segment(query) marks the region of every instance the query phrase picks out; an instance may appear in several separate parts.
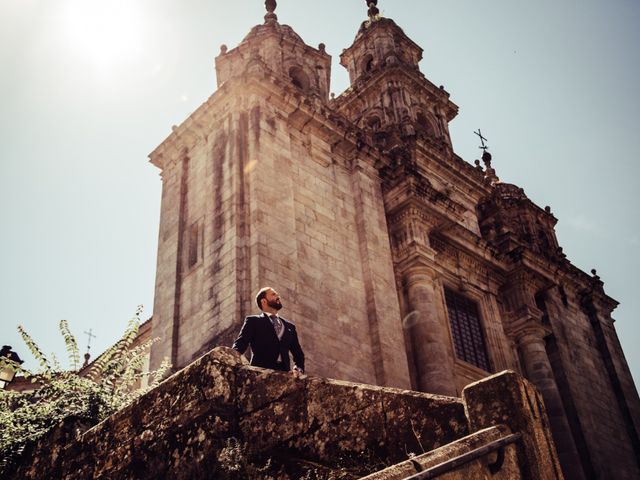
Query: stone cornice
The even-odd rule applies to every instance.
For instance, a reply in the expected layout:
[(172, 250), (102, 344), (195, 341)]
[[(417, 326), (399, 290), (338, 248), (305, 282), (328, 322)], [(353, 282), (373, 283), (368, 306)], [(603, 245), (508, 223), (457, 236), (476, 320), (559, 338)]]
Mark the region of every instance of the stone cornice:
[[(184, 154), (192, 149), (199, 143), (205, 141), (212, 122), (219, 118), (220, 111), (225, 110), (224, 105), (230, 103), (226, 95), (229, 89), (223, 85), (191, 114), (178, 126), (172, 126), (172, 132), (149, 154), (150, 162), (160, 169), (164, 169), (177, 160), (179, 156)], [(214, 110), (218, 114), (214, 116)]]
[(456, 218), (461, 219), (461, 215), (466, 211), (465, 207), (434, 188), (426, 178), (421, 176), (406, 176), (390, 183), (383, 184), (383, 193), (387, 214), (391, 219), (390, 223), (394, 223), (396, 217), (405, 215), (404, 211), (411, 207), (426, 211), (429, 217), (435, 217), (436, 221), (442, 221), (450, 219), (452, 215)]
[(434, 148), (430, 145), (419, 139), (410, 145), (412, 146), (416, 169), (425, 177), (432, 175), (434, 171), (440, 173), (442, 177), (448, 180), (455, 179), (456, 183), (461, 185), (461, 192), (467, 190), (477, 192), (475, 203), (481, 198), (490, 195), (491, 189), (484, 181), (483, 173), (451, 151)]
[(397, 274), (404, 278), (408, 274), (426, 275), (432, 275), (436, 269), (435, 260), (435, 251), (427, 246), (413, 241), (407, 244), (399, 251), (394, 251), (394, 260), (395, 270)]
[[(464, 265), (466, 270), (479, 273), (483, 277), (496, 279), (494, 283), (499, 286), (508, 267), (500, 257), (499, 253), (486, 242), (460, 225), (456, 224), (443, 215), (438, 217), (415, 202), (408, 203), (406, 207), (389, 218), (389, 228), (391, 235), (393, 253), (398, 265), (410, 264), (410, 259), (420, 260), (415, 255), (418, 251), (428, 252), (430, 256), (437, 254), (450, 258), (456, 266)], [(423, 260), (428, 255), (422, 255)]]
[[(581, 285), (582, 288), (577, 288), (578, 295), (582, 302), (586, 300), (590, 301), (599, 313), (603, 313), (607, 316), (610, 316), (613, 311), (619, 304), (619, 302), (605, 294), (602, 285), (598, 278), (590, 277), (590, 285)], [(597, 316), (601, 321), (605, 319), (600, 315)]]
[[(535, 214), (537, 218), (549, 223), (551, 226), (555, 226), (558, 220), (551, 212), (549, 207), (542, 208), (525, 195), (523, 189), (512, 184), (504, 183), (501, 182), (496, 184), (494, 188), (490, 190), (491, 197), (482, 198), (484, 203), (494, 201), (497, 205), (492, 208), (505, 211), (513, 209), (528, 209)], [(517, 189), (518, 194), (511, 193)]]
[(388, 159), (382, 155), (378, 150), (367, 143), (360, 129), (346, 118), (335, 111), (316, 96), (307, 96), (290, 83), (271, 73), (265, 65), (262, 70), (244, 77), (237, 77), (226, 82), (222, 87), (229, 86), (237, 95), (245, 95), (249, 91), (257, 93), (269, 103), (282, 111), (291, 125), (302, 131), (312, 129), (317, 136), (330, 144), (331, 151), (345, 159), (347, 168), (350, 161), (356, 157), (361, 159), (368, 158), (377, 170), (388, 163)]
[(430, 235), (432, 240), (432, 244), (436, 250), (446, 255), (458, 258), (465, 259), (467, 264), (480, 264), (498, 278), (503, 277), (508, 270), (508, 264), (502, 254), (487, 242), (473, 232), (459, 224), (451, 222), (433, 230)]
[(519, 317), (513, 321), (507, 322), (505, 326), (505, 333), (510, 337), (514, 339), (521, 348), (531, 344), (540, 344), (544, 345), (544, 338), (553, 332), (549, 327), (544, 326), (536, 319), (532, 317)]
[(565, 259), (558, 261), (552, 261), (540, 255), (535, 254), (523, 247), (515, 250), (507, 254), (514, 269), (523, 267), (539, 278), (541, 284), (540, 288), (548, 288), (549, 286), (558, 284), (564, 281), (569, 281), (575, 291), (583, 294), (587, 293), (603, 305), (605, 305), (612, 310), (619, 304), (616, 300), (604, 293), (602, 281), (596, 276), (589, 275), (572, 264), (569, 260)]
[(545, 258), (539, 255), (533, 253), (525, 247), (520, 247), (505, 255), (513, 266), (512, 271), (526, 271), (533, 278), (537, 278), (541, 288), (545, 285), (550, 285), (555, 283), (554, 264)]
[[(431, 215), (424, 209), (414, 202), (415, 203), (409, 204), (394, 214), (388, 213), (388, 224), (392, 227), (403, 223), (409, 220), (416, 220), (423, 223), (431, 228), (438, 220)], [(445, 220), (444, 219), (440, 219), (439, 221)]]
[(457, 167), (458, 169), (456, 173), (462, 174), (456, 177), (457, 179), (461, 179), (470, 187), (486, 195), (490, 194), (491, 190), (491, 186), (486, 183), (484, 176), (484, 172), (466, 161), (454, 152), (448, 159), (446, 166), (449, 170), (453, 167)]

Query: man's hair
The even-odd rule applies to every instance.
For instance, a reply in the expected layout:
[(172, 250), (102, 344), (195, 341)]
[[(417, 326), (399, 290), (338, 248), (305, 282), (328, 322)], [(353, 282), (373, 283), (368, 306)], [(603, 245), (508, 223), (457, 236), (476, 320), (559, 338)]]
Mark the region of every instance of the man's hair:
[(268, 291), (273, 289), (270, 287), (262, 287), (258, 292), (256, 296), (256, 303), (259, 309), (262, 310), (261, 301), (265, 298)]

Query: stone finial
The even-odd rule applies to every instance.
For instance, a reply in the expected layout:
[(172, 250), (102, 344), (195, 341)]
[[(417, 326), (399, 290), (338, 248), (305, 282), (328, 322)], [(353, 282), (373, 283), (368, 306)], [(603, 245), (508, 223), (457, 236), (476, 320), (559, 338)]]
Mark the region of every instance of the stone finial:
[(491, 154), (487, 151), (485, 150), (482, 155), (482, 160), (486, 167), (487, 168), (491, 168), (491, 164), (492, 158)]
[(488, 145), (484, 142), (487, 140), (482, 134), (479, 128), (478, 131), (473, 133), (480, 137), (481, 145), (479, 148), (483, 150), (482, 159), (485, 165), (485, 181), (491, 185), (495, 185), (499, 180), (496, 174), (495, 169), (492, 168), (491, 163), (492, 158), (491, 154), (487, 151)]
[(491, 163), (492, 157), (490, 153), (485, 150), (482, 155), (482, 159), (485, 165), (485, 180), (493, 186), (498, 183), (499, 179), (494, 168), (492, 168)]
[(365, 2), (369, 8), (368, 9), (368, 15), (371, 20), (373, 20), (378, 14), (379, 16), (379, 10), (377, 7), (378, 0), (365, 0)]
[(265, 19), (265, 23), (268, 23), (277, 21), (277, 17), (275, 13), (274, 13), (277, 6), (277, 4), (276, 0), (265, 0), (265, 5), (267, 12), (267, 13), (264, 18)]

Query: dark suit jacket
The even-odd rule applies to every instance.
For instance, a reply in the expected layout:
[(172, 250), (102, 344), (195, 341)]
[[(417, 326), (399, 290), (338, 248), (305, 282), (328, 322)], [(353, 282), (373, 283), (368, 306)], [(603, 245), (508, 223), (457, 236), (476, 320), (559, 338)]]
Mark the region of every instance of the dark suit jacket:
[(275, 369), (278, 355), (281, 355), (284, 366), (287, 370), (291, 370), (289, 352), (293, 355), (295, 366), (304, 371), (304, 354), (299, 343), (295, 326), (290, 322), (281, 318), (284, 325), (284, 330), (281, 340), (277, 337), (275, 330), (267, 314), (247, 316), (240, 332), (232, 347), (241, 353), (245, 352), (249, 345), (252, 350), (251, 365), (267, 368)]

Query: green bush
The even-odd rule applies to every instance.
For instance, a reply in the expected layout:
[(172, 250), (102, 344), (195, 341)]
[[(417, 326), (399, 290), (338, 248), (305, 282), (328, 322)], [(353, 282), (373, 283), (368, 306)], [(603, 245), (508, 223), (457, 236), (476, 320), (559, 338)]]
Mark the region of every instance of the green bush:
[[(8, 365), (37, 385), (35, 391), (22, 393), (0, 390), (0, 477), (18, 463), (26, 446), (36, 441), (65, 419), (74, 416), (91, 427), (157, 385), (170, 367), (166, 359), (156, 372), (144, 373), (140, 372), (149, 349), (156, 339), (152, 339), (131, 349), (139, 330), (141, 306), (135, 315), (130, 321), (121, 339), (88, 366), (81, 369), (79, 349), (66, 321), (60, 321), (60, 330), (65, 342), (72, 371), (61, 369), (57, 361), (50, 362), (37, 345), (22, 327), (17, 327), (26, 345), (40, 365), (38, 372), (34, 373), (4, 358), (0, 358), (0, 369)], [(146, 388), (134, 388), (137, 381), (146, 375), (150, 375), (149, 384)]]

